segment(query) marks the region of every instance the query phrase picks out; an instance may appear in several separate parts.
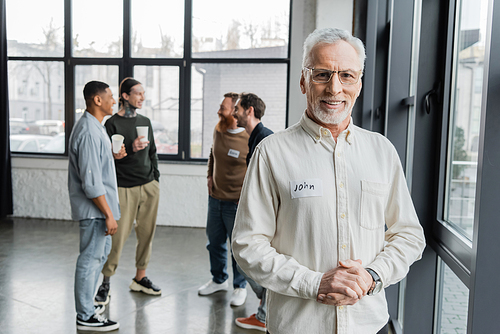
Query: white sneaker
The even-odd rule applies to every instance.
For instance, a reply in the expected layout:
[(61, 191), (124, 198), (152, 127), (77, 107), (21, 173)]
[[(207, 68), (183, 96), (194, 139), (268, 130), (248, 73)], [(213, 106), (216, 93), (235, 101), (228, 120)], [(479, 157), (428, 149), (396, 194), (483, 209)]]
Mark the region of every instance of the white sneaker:
[(230, 305), (233, 306), (240, 306), (244, 304), (246, 300), (247, 294), (247, 290), (243, 288), (235, 288), (231, 297)]
[(104, 313), (106, 307), (104, 306), (106, 305), (102, 305), (99, 304), (95, 305), (94, 306), (94, 314), (100, 315), (100, 314)]
[(228, 284), (226, 280), (225, 282), (219, 284), (215, 282), (211, 280), (205, 284), (198, 289), (198, 294), (202, 296), (204, 296), (212, 294), (218, 291), (225, 290), (229, 289), (228, 288)]

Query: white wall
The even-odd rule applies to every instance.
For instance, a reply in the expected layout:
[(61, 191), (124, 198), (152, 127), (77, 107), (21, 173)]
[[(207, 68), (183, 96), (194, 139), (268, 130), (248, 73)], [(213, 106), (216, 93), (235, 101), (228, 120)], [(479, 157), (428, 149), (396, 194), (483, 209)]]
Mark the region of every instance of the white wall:
[(354, 1), (328, 0), (317, 0), (316, 21), (316, 27), (321, 29), (322, 28), (332, 27), (333, 28), (340, 28), (348, 31), (352, 33), (353, 23), (353, 7)]
[[(14, 201), (14, 216), (59, 219), (71, 219), (67, 185), (67, 159), (50, 159), (13, 157), (12, 162), (12, 170)], [(159, 167), (161, 175), (160, 182), (161, 193), (157, 224), (162, 225), (200, 227), (205, 227), (207, 207), (206, 166), (201, 165), (166, 163), (160, 163)], [(288, 124), (292, 125), (299, 120), (305, 109), (305, 97), (300, 93), (299, 83), (301, 70), (302, 46), (304, 39), (317, 27), (337, 27), (352, 31), (352, 16), (353, 0), (294, 0), (292, 15), (290, 69), (290, 86)]]
[[(68, 159), (46, 159), (13, 157), (12, 162), (12, 171), (14, 202), (14, 217), (29, 217), (71, 220), (71, 214), (67, 187)], [(208, 195), (206, 185), (206, 165), (167, 164), (159, 163), (159, 169), (161, 174), (160, 181), (160, 204), (158, 212), (157, 225), (199, 227), (205, 227)]]

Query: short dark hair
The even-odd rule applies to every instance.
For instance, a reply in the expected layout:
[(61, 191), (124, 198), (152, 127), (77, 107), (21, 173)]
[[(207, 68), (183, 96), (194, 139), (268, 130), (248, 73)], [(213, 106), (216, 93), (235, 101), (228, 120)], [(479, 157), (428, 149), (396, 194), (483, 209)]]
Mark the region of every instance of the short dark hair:
[(237, 101), (238, 101), (239, 95), (238, 93), (231, 92), (229, 92), (223, 95), (225, 96), (223, 97), (227, 98), (231, 98), (233, 107), (235, 106)]
[(242, 93), (240, 96), (240, 103), (241, 107), (245, 110), (247, 110), (251, 107), (255, 108), (254, 109), (254, 114), (256, 118), (260, 120), (264, 115), (266, 107), (266, 106), (262, 99), (257, 96), (256, 94), (250, 93)]
[(123, 79), (121, 83), (120, 82), (119, 93), (119, 101), (121, 105), (125, 102), (122, 96), (122, 93), (126, 93), (126, 94), (130, 95), (132, 87), (139, 84), (143, 84), (142, 83), (135, 79), (131, 77), (126, 77), (128, 78)]
[(109, 89), (109, 85), (103, 82), (97, 81), (89, 81), (85, 86), (83, 90), (84, 99), (88, 105), (89, 100), (90, 101), (97, 95), (104, 92), (108, 87)]

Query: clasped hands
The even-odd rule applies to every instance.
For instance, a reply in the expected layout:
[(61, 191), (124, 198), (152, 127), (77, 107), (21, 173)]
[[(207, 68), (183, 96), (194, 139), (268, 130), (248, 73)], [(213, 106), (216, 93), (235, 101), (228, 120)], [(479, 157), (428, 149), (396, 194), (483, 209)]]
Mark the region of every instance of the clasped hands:
[(372, 276), (362, 267), (362, 260), (348, 260), (346, 261), (341, 261), (339, 266), (330, 270), (323, 275), (318, 292), (317, 301), (323, 304), (338, 306), (345, 305), (353, 305), (367, 294), (373, 282)]

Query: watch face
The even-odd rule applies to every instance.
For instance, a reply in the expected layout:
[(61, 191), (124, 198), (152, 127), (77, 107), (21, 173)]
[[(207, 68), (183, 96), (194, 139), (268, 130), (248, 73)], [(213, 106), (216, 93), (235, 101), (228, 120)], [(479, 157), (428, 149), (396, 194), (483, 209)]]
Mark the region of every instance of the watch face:
[(382, 283), (383, 282), (377, 281), (375, 284), (375, 286), (372, 292), (372, 294), (376, 294), (380, 292), (381, 291), (383, 286)]

